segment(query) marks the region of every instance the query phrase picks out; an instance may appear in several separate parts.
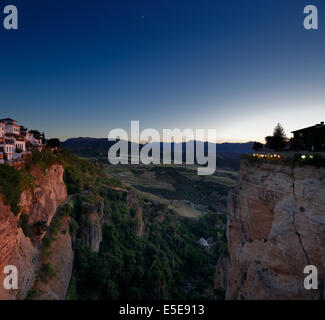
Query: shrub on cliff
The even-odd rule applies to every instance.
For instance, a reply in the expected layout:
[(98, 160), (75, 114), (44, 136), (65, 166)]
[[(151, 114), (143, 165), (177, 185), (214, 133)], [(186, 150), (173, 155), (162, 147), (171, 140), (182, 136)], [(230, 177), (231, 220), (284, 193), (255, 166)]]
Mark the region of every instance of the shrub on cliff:
[(48, 168), (57, 163), (60, 163), (59, 159), (49, 150), (45, 149), (40, 152), (38, 151), (31, 152), (33, 153), (30, 156), (26, 158), (25, 163), (25, 169), (30, 172), (31, 167), (35, 166), (40, 168), (45, 171)]
[(10, 206), (13, 213), (17, 215), (20, 210), (19, 204), (20, 200), (20, 196), (23, 190), (22, 182), (23, 180), (22, 173), (18, 170), (13, 167), (6, 165), (2, 165), (0, 168), (0, 193), (2, 193), (4, 197), (4, 204)]
[(64, 175), (64, 180), (67, 187), (67, 190), (69, 194), (71, 194), (80, 193), (82, 190), (83, 192), (83, 187), (82, 178), (80, 172), (75, 168), (71, 167), (67, 167), (65, 170)]
[(54, 270), (53, 266), (49, 263), (45, 264), (43, 264), (41, 270), (43, 274), (43, 276), (51, 278), (54, 278), (56, 276), (56, 272)]
[(69, 194), (74, 194), (79, 193), (85, 190), (96, 189), (97, 185), (100, 185), (96, 181), (102, 174), (96, 166), (85, 160), (79, 158), (67, 151), (63, 150), (62, 152), (58, 153), (58, 158), (63, 165), (65, 169), (64, 176), (64, 180)]
[(25, 160), (24, 166), (22, 170), (19, 170), (12, 166), (4, 165), (0, 165), (0, 192), (4, 197), (4, 203), (11, 207), (11, 211), (16, 215), (19, 213), (20, 209), (19, 205), (21, 193), (25, 190), (29, 189), (32, 191), (34, 187), (34, 182), (35, 178), (31, 174), (31, 168), (36, 166), (44, 170), (48, 168), (52, 165), (59, 162), (58, 158), (52, 154), (52, 152), (48, 150), (45, 150), (41, 152), (34, 152), (28, 157)]

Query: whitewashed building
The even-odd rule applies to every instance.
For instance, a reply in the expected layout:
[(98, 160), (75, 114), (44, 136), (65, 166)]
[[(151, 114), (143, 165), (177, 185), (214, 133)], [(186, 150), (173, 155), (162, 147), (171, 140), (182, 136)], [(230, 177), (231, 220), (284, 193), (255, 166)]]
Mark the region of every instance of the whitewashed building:
[(39, 133), (41, 132), (35, 130), (31, 131), (17, 124), (17, 121), (8, 118), (0, 120), (0, 164), (2, 164), (6, 161), (10, 162), (10, 161), (23, 159), (24, 154), (30, 151), (37, 150), (41, 151), (43, 146), (44, 138), (44, 133)]
[(3, 138), (5, 133), (5, 129), (6, 127), (5, 123), (0, 121), (0, 138)]
[(5, 136), (4, 138), (3, 147), (5, 156), (5, 160), (11, 161), (14, 159), (15, 149), (15, 141), (13, 138)]
[(21, 126), (17, 125), (17, 121), (14, 120), (9, 118), (4, 119), (0, 120), (5, 124), (6, 128), (5, 129), (6, 133), (18, 135), (20, 135), (20, 127)]

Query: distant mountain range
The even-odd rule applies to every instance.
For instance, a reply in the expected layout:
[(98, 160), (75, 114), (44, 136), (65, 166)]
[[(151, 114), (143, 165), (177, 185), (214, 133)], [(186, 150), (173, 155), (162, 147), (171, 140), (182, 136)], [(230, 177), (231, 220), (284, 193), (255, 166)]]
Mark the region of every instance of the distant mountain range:
[[(81, 156), (93, 156), (106, 155), (109, 149), (116, 141), (109, 141), (105, 138), (98, 138), (80, 137), (78, 138), (72, 138), (65, 140), (67, 141), (62, 142), (62, 146), (66, 149)], [(249, 142), (245, 143), (225, 143), (215, 144), (216, 153), (232, 153), (237, 154), (252, 153), (253, 142)], [(196, 145), (203, 142), (190, 141), (186, 143), (182, 143), (182, 149), (185, 153), (187, 143), (188, 144), (194, 144), (194, 151), (196, 146)], [(208, 143), (204, 142), (204, 149), (206, 153), (208, 150)], [(172, 152), (175, 147), (175, 143), (171, 143)], [(160, 145), (162, 151), (165, 143), (161, 142)], [(143, 146), (143, 144), (140, 144), (140, 150)], [(129, 147), (131, 146), (132, 142), (129, 142)], [(152, 145), (159, 143), (160, 142), (156, 142)]]
[[(107, 156), (108, 151), (110, 147), (116, 143), (116, 141), (110, 141), (106, 138), (98, 138), (81, 137), (77, 138), (70, 138), (60, 144), (67, 150), (81, 157), (92, 157)], [(129, 141), (129, 150), (131, 146), (131, 144)], [(141, 148), (142, 144), (140, 147)]]
[[(115, 141), (109, 141), (105, 138), (96, 138), (81, 137), (77, 138), (71, 138), (61, 143), (65, 149), (81, 157), (106, 157), (110, 147), (116, 143)], [(217, 166), (222, 167), (229, 167), (233, 169), (239, 169), (239, 165), (240, 155), (247, 153), (252, 153), (253, 142), (249, 142), (245, 143), (225, 143), (215, 144), (216, 152), (217, 156), (216, 157)], [(194, 144), (194, 152), (196, 151), (196, 147), (203, 142), (190, 141), (182, 144), (183, 161), (185, 161), (185, 153), (187, 144)], [(172, 159), (174, 158), (175, 143), (171, 143)], [(205, 154), (208, 150), (208, 143), (204, 142), (204, 146)], [(165, 143), (160, 143), (161, 156), (162, 155), (163, 147)], [(129, 154), (131, 149), (131, 142), (128, 142), (129, 148)], [(140, 149), (145, 145), (140, 144)], [(155, 142), (151, 144), (159, 144), (159, 142)]]

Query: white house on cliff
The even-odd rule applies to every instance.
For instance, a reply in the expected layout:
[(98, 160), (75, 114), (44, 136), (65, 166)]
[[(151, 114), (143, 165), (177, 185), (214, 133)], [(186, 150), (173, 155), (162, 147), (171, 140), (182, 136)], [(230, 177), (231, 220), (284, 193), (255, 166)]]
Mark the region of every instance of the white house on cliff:
[(0, 119), (0, 164), (4, 164), (6, 162), (10, 162), (16, 160), (21, 160), (23, 157), (23, 155), (34, 150), (38, 150), (41, 151), (45, 139), (44, 134), (36, 130), (32, 130), (30, 131), (22, 126), (18, 125), (16, 121), (10, 118)]

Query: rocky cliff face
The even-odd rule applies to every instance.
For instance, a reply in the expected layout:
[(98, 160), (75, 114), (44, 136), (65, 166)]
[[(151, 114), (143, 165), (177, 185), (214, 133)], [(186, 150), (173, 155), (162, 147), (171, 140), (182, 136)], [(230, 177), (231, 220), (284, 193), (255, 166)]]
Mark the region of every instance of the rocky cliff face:
[[(32, 270), (33, 270), (33, 259), (35, 255), (35, 250), (29, 238), (25, 237), (22, 231), (18, 226), (17, 219), (7, 206), (3, 205), (3, 199), (0, 197), (0, 300), (7, 299), (13, 299), (17, 296), (22, 296)], [(21, 274), (19, 275), (19, 279), (22, 284), (22, 288), (19, 288), (18, 291), (8, 291), (4, 289), (3, 284), (4, 277), (7, 276), (3, 273), (4, 267), (9, 265), (13, 265), (22, 270)]]
[[(45, 171), (35, 168), (31, 172), (34, 177), (34, 186), (33, 190), (22, 192), (20, 204), (22, 209), (17, 217), (11, 212), (9, 207), (5, 206), (1, 197), (0, 200), (0, 295), (0, 299), (21, 299), (26, 297), (27, 293), (30, 288), (32, 279), (38, 262), (41, 248), (40, 244), (41, 238), (37, 239), (34, 237), (25, 235), (19, 225), (18, 221), (22, 215), (28, 216), (28, 224), (32, 227), (39, 223), (50, 225), (58, 207), (66, 200), (67, 193), (63, 178), (64, 168), (60, 165), (53, 165)], [(17, 267), (18, 271), (18, 290), (13, 290), (9, 291), (5, 290), (2, 284), (4, 278), (3, 269), (7, 265), (13, 265)]]
[[(321, 299), (323, 285), (325, 261), (325, 168), (319, 168), (308, 166), (293, 166), (270, 162), (252, 162), (242, 159), (238, 186), (229, 194), (228, 203), (228, 241), (231, 265), (227, 279), (226, 299)], [(304, 279), (307, 275), (303, 273), (306, 265), (314, 265), (318, 268), (319, 290), (305, 290), (304, 285)]]
[(134, 213), (136, 222), (136, 233), (138, 237), (142, 237), (144, 235), (145, 225), (143, 219), (143, 209), (139, 202), (138, 198), (135, 192), (133, 191), (129, 191), (127, 197), (127, 205), (130, 210)]
[(104, 203), (102, 199), (88, 207), (85, 213), (80, 220), (80, 227), (79, 238), (84, 246), (90, 248), (92, 252), (98, 252), (100, 244), (102, 240), (102, 230), (104, 214)]
[(25, 214), (29, 215), (29, 223), (44, 222), (49, 226), (58, 206), (66, 199), (67, 195), (66, 187), (63, 178), (64, 168), (60, 165), (53, 165), (44, 172), (38, 168), (33, 168), (31, 173), (35, 179), (35, 186), (33, 192), (29, 191), (24, 191), (21, 196), (20, 206), (22, 207), (21, 214)]
[[(64, 219), (48, 250), (48, 254), (43, 254), (37, 267), (37, 271), (33, 278), (32, 294), (34, 295), (33, 299), (42, 300), (64, 300), (66, 296), (68, 289), (71, 277), (73, 265), (73, 254), (72, 243), (69, 231), (69, 218), (64, 218)], [(44, 270), (46, 266), (51, 266), (54, 274), (50, 274)]]

